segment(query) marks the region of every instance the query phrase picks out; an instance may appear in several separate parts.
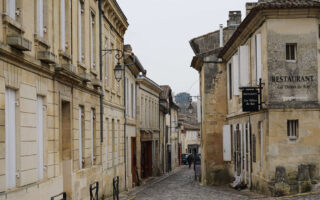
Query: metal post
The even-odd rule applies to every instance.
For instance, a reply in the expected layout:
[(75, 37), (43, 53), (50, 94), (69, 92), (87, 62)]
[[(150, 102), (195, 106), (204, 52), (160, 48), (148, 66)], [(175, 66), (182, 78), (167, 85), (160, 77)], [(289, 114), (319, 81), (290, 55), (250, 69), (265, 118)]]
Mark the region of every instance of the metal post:
[(127, 158), (126, 151), (126, 126), (127, 122), (126, 113), (127, 113), (126, 108), (126, 71), (125, 58), (124, 51), (122, 51), (123, 59), (123, 64), (124, 68), (123, 66), (124, 74), (124, 156), (125, 178), (125, 189), (127, 189), (127, 168), (126, 164), (127, 162), (126, 156)]

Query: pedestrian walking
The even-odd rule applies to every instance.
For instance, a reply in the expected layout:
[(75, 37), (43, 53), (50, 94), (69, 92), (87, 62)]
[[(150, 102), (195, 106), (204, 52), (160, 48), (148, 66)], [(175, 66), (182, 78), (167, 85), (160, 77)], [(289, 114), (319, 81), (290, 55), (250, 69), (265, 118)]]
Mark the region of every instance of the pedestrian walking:
[(193, 156), (194, 155), (190, 154), (187, 159), (187, 160), (189, 167), (190, 169), (193, 161)]

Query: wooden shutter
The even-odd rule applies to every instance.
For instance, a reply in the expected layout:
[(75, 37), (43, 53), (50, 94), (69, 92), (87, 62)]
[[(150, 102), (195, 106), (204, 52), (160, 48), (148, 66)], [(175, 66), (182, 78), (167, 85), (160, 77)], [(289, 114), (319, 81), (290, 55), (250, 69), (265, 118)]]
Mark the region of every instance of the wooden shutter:
[(255, 45), (256, 53), (255, 57), (256, 73), (256, 80), (257, 84), (259, 84), (259, 80), (262, 76), (262, 53), (261, 34), (257, 34), (255, 37)]
[(245, 46), (240, 46), (240, 85), (241, 87), (248, 86), (249, 84), (249, 48), (246, 44)]
[(44, 124), (43, 117), (43, 98), (39, 96), (37, 98), (37, 136), (38, 154), (38, 178), (39, 180), (43, 179), (44, 159), (44, 153), (43, 129), (43, 122)]
[(256, 162), (256, 137), (254, 133), (252, 136), (252, 158), (253, 162)]
[(232, 77), (233, 81), (232, 79), (233, 85), (233, 95), (237, 96), (240, 95), (239, 86), (239, 57), (238, 53), (233, 56), (233, 60), (232, 64), (233, 68), (232, 72), (233, 72)]
[(15, 116), (16, 110), (16, 102), (15, 91), (10, 89), (6, 89), (5, 96), (5, 135), (6, 133), (5, 140), (5, 150), (6, 154), (5, 156), (6, 168), (5, 172), (6, 176), (6, 186), (8, 189), (13, 188), (16, 186), (16, 114)]
[(231, 161), (231, 129), (230, 125), (224, 125), (223, 128), (223, 160), (226, 161)]
[(66, 13), (65, 4), (65, 0), (61, 0), (60, 3), (60, 26), (61, 36), (60, 34), (61, 40), (61, 48), (64, 52), (65, 51), (66, 43), (66, 35), (65, 37), (66, 31), (65, 19)]

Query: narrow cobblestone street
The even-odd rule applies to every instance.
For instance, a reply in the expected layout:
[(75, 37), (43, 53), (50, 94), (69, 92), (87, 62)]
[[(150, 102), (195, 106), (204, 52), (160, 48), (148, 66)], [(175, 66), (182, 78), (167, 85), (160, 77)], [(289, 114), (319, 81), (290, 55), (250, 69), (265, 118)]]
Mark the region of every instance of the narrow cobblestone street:
[[(145, 186), (144, 189), (131, 193), (126, 199), (134, 200), (212, 200), (219, 200), (242, 199), (263, 199), (267, 200), (276, 199), (281, 199), (277, 198), (265, 197), (261, 195), (250, 192), (246, 190), (240, 192), (227, 187), (215, 187), (201, 186), (198, 182), (194, 181), (194, 170), (184, 166), (178, 172), (160, 181), (150, 185)], [(302, 199), (309, 200), (316, 200), (320, 199), (320, 194), (310, 194), (309, 195), (295, 196), (297, 197), (280, 198), (285, 200), (289, 199), (298, 200)]]

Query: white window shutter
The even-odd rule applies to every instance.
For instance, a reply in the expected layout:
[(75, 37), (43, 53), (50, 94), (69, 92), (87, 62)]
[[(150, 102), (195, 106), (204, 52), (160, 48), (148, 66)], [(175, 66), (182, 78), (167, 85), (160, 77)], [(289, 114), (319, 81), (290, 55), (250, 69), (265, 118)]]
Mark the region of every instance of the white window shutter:
[(16, 10), (16, 0), (7, 0), (6, 3), (6, 11), (8, 16), (15, 20), (16, 18), (16, 12), (15, 14)]
[(223, 128), (223, 160), (226, 161), (231, 161), (231, 126), (229, 125), (224, 125)]
[(16, 185), (16, 126), (16, 118), (15, 114), (16, 110), (15, 105), (16, 107), (16, 102), (15, 91), (10, 89), (6, 89), (5, 96), (5, 135), (6, 133), (5, 140), (5, 151), (6, 153), (5, 158), (6, 168), (5, 172), (6, 176), (6, 185), (7, 189), (14, 188)]
[(38, 96), (37, 99), (37, 136), (38, 154), (38, 179), (41, 180), (43, 179), (44, 161), (44, 154), (43, 133), (43, 122), (44, 124), (43, 117), (44, 117), (43, 112), (43, 98), (40, 96)]
[(248, 45), (244, 45), (246, 46), (240, 46), (240, 87), (244, 87), (249, 85), (249, 53), (249, 49)]
[(83, 107), (79, 106), (79, 119), (78, 123), (79, 135), (78, 134), (79, 140), (78, 139), (79, 143), (79, 168), (81, 169), (83, 168), (82, 161), (82, 133), (83, 135), (82, 130), (82, 108)]
[(233, 81), (232, 79), (233, 85), (233, 95), (237, 96), (240, 95), (239, 86), (239, 56), (237, 52), (233, 57), (232, 60), (233, 60), (232, 62), (233, 66), (232, 64), (233, 70), (232, 77)]
[(44, 35), (44, 30), (43, 15), (43, 0), (37, 0), (37, 25), (38, 35), (41, 37), (45, 36)]
[(94, 38), (93, 33), (93, 27), (94, 23), (92, 13), (90, 15), (90, 50), (91, 54), (90, 52), (91, 56), (91, 68), (94, 68), (94, 45), (93, 43), (94, 41), (93, 36)]
[(134, 119), (136, 116), (136, 86), (137, 85), (133, 84), (133, 115)]
[(94, 113), (92, 108), (91, 110), (91, 118), (90, 116), (91, 120), (90, 126), (91, 128), (90, 127), (91, 131), (91, 160), (93, 166), (94, 164), (94, 139), (95, 141), (94, 134)]
[(82, 61), (82, 10), (81, 12), (82, 7), (81, 0), (79, 0), (78, 5), (78, 44), (79, 46), (78, 45), (79, 56), (78, 54), (79, 61)]
[(259, 79), (262, 78), (262, 45), (261, 34), (257, 34), (255, 38), (256, 52), (255, 58), (256, 72), (256, 81), (258, 85), (259, 83)]
[(61, 36), (60, 35), (61, 39), (61, 48), (64, 52), (65, 50), (66, 45), (66, 41), (65, 32), (66, 34), (65, 25), (65, 15), (66, 11), (65, 6), (65, 0), (61, 0), (60, 3), (60, 24), (61, 28), (60, 26)]

